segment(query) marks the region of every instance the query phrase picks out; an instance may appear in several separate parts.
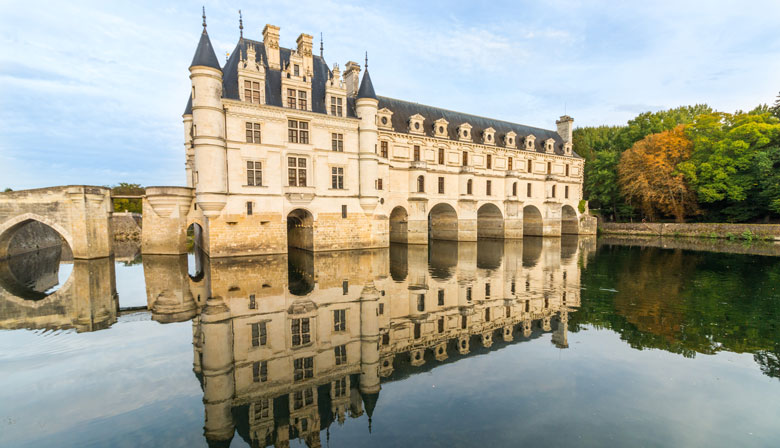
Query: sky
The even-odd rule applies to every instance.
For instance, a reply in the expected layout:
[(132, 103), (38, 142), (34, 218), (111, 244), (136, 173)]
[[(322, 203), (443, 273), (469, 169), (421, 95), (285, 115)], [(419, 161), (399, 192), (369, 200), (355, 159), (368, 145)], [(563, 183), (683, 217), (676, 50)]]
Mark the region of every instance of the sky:
[(119, 2), (89, 1), (48, 2), (0, 0), (0, 188), (24, 189), (67, 184), (113, 185), (123, 181), (145, 185), (185, 185), (182, 115), (190, 88), (188, 69), (201, 32), (201, 4), (206, 8), (209, 35), (221, 61), (238, 43), (238, 9), (243, 11), (245, 37), (262, 41), (262, 29), (267, 22), (281, 27), (281, 46), (296, 47), (295, 40), (302, 31), (315, 36), (315, 49), (323, 33), (325, 59), (330, 65), (362, 60), (368, 50), (370, 71), (377, 94), (553, 130), (558, 116), (573, 115), (576, 126), (620, 125), (640, 113), (704, 102), (727, 113), (774, 101), (780, 90), (780, 1), (616, 1), (588, 0), (428, 2), (327, 0), (286, 2), (277, 0), (173, 2), (135, 0)]

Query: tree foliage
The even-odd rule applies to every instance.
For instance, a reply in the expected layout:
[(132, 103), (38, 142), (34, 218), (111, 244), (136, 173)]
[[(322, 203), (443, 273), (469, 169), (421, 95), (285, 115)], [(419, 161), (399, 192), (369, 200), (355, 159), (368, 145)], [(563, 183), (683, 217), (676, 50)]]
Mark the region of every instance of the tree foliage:
[[(145, 194), (145, 189), (140, 184), (126, 183), (122, 182), (110, 188), (113, 195), (126, 196), (139, 196)], [(142, 199), (114, 199), (114, 212), (125, 212), (142, 213)]]
[(618, 166), (619, 183), (624, 193), (632, 203), (638, 204), (645, 215), (652, 219), (660, 215), (674, 216), (677, 222), (683, 222), (686, 216), (698, 213), (696, 197), (693, 191), (688, 186), (682, 173), (677, 171), (677, 165), (690, 157), (693, 145), (685, 134), (683, 125), (679, 125), (672, 130), (650, 135), (637, 142), (621, 156)]

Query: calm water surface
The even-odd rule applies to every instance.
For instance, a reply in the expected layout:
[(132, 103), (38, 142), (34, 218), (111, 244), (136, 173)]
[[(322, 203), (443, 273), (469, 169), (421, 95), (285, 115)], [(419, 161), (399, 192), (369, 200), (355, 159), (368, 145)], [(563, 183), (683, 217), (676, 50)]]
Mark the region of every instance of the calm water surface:
[(0, 446), (279, 446), (428, 446), (780, 446), (780, 258), (598, 243), (592, 239), (527, 239), (521, 242), (433, 243), (430, 247), (396, 246), (383, 250), (315, 254), (295, 251), (283, 256), (212, 260), (199, 256), (154, 256), (63, 262), (59, 250), (44, 251), (0, 264)]

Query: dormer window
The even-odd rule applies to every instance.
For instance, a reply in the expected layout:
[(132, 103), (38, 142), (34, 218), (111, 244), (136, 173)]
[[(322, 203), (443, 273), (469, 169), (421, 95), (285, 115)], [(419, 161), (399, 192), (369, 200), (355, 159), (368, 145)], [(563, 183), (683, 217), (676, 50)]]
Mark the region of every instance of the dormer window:
[(331, 96), (330, 115), (342, 117), (343, 115), (343, 106), (344, 100), (340, 97)]
[(423, 124), (425, 119), (422, 115), (418, 114), (414, 114), (416, 115), (411, 116), (409, 120), (409, 132), (416, 134), (423, 134), (424, 132)]
[(299, 77), (300, 75), (300, 66), (297, 64), (295, 64), (294, 67), (294, 76)]
[(440, 118), (434, 122), (434, 136), (441, 138), (448, 138), (448, 121), (443, 118)]
[(471, 141), (471, 131), (472, 127), (471, 125), (467, 123), (462, 123), (458, 128), (458, 132), (459, 140), (464, 141)]
[(525, 149), (531, 151), (535, 150), (534, 149), (535, 136), (531, 135), (528, 135), (525, 139)]
[(260, 104), (261, 100), (260, 83), (255, 81), (244, 80), (244, 100), (251, 103)]
[(495, 130), (491, 126), (483, 131), (483, 143), (487, 144), (492, 145), (495, 143)]
[(572, 144), (569, 142), (568, 142), (563, 145), (564, 154), (568, 156), (571, 156), (572, 154)]
[(392, 124), (391, 119), (393, 112), (386, 108), (381, 108), (377, 113), (377, 125), (381, 128), (392, 129)]
[(506, 147), (511, 148), (515, 148), (516, 146), (516, 133), (512, 131), (509, 131), (504, 137), (504, 143)]
[(546, 140), (544, 144), (545, 152), (551, 155), (554, 151), (554, 143), (555, 143), (554, 139), (551, 138)]

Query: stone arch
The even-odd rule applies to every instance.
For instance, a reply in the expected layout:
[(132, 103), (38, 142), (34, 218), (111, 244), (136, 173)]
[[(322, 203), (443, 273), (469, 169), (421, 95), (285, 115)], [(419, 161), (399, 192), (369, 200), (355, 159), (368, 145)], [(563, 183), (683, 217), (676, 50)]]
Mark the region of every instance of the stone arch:
[(485, 203), (477, 210), (477, 234), (478, 238), (504, 238), (504, 220), (503, 215), (499, 207), (492, 203)]
[(572, 206), (568, 205), (563, 205), (561, 212), (562, 213), (561, 220), (561, 234), (578, 234), (578, 220), (577, 213)]
[(389, 219), (389, 241), (392, 243), (408, 243), (408, 212), (403, 206), (397, 206), (392, 209)]
[(428, 221), (429, 239), (458, 241), (458, 219), (456, 210), (449, 203), (439, 203), (430, 209), (428, 216)]
[(310, 211), (301, 208), (296, 208), (287, 214), (287, 246), (294, 247), (311, 251), (315, 250), (314, 249), (313, 233), (314, 227), (314, 218)]
[(37, 222), (46, 226), (58, 234), (69, 246), (69, 250), (73, 251), (73, 239), (69, 231), (56, 222), (52, 220), (36, 214), (30, 213), (26, 213), (14, 217), (3, 222), (0, 226), (0, 259), (15, 255), (12, 247), (11, 249), (11, 244), (18, 231), (22, 229), (30, 223)]
[[(0, 261), (0, 295), (3, 300), (9, 300), (26, 306), (32, 304), (37, 307), (45, 303), (51, 303), (56, 301), (60, 298), (72, 294), (69, 290), (74, 276), (72, 268), (64, 282), (59, 279), (62, 254), (62, 247), (50, 247), (39, 251), (20, 254)], [(60, 286), (56, 289), (52, 289), (56, 286)], [(3, 295), (2, 291), (8, 293)]]
[(523, 236), (543, 236), (543, 216), (537, 207), (533, 205), (526, 205), (523, 209)]

